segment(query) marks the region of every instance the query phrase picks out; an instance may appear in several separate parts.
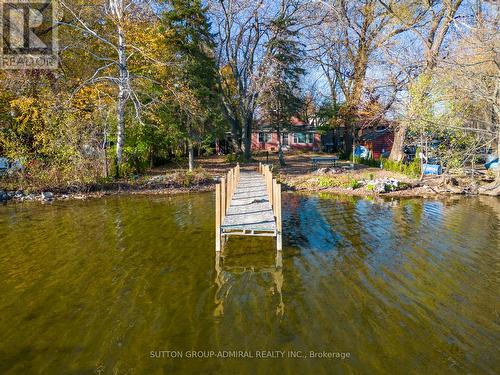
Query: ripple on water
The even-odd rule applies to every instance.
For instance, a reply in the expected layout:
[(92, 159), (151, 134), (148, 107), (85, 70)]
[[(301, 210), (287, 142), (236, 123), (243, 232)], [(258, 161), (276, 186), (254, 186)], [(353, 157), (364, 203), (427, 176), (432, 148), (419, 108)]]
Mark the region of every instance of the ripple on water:
[[(56, 202), (51, 205), (9, 205), (0, 207), (0, 373), (40, 371), (48, 373), (110, 371), (148, 373), (162, 369), (167, 372), (215, 372), (366, 373), (494, 373), (497, 366), (498, 317), (500, 200), (496, 199), (424, 200), (369, 200), (328, 195), (283, 194), (284, 248), (281, 258), (276, 255), (273, 238), (231, 238), (222, 257), (217, 260), (214, 253), (213, 193), (164, 197), (116, 197), (84, 202)], [(350, 361), (306, 360), (154, 360), (148, 357), (151, 350), (195, 350), (287, 350), (350, 351)]]

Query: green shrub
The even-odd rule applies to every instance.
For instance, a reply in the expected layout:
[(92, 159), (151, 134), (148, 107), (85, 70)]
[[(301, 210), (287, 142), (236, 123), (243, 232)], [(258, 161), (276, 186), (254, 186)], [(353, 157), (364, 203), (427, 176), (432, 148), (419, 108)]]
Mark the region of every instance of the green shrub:
[(193, 183), (194, 177), (194, 173), (191, 171), (187, 171), (184, 175), (182, 181), (182, 185), (185, 187), (190, 187)]
[(350, 181), (349, 185), (353, 190), (358, 188), (362, 186), (361, 185), (357, 180), (354, 180)]
[(227, 155), (226, 154), (225, 161), (228, 163), (233, 163), (237, 161), (238, 159), (238, 158), (237, 154), (232, 153)]
[(366, 165), (372, 167), (379, 167), (381, 162), (372, 158), (368, 159), (357, 157), (355, 157), (354, 160), (355, 163), (360, 164)]
[(170, 180), (176, 185), (184, 187), (190, 187), (194, 185), (198, 185), (203, 184), (211, 180), (211, 176), (202, 168), (197, 168), (192, 171), (182, 171), (174, 173), (170, 176)]
[(403, 173), (411, 177), (415, 178), (419, 177), (421, 173), (421, 169), (420, 164), (421, 163), (420, 159), (415, 158), (410, 164), (406, 165)]
[(350, 179), (342, 184), (342, 187), (347, 188), (356, 189), (360, 187), (361, 187), (361, 185), (356, 179), (350, 178)]
[(244, 158), (244, 155), (242, 154), (238, 155), (233, 153), (231, 154), (226, 155), (225, 159), (227, 163), (234, 163), (238, 162), (242, 164), (245, 163), (251, 163), (255, 161), (253, 158), (253, 154), (248, 160)]
[(411, 163), (407, 164), (402, 163), (383, 158), (381, 161), (383, 169), (390, 171), (404, 174), (410, 177), (416, 178), (420, 176), (421, 171), (420, 164), (420, 159), (414, 159)]
[(337, 186), (335, 179), (325, 176), (321, 176), (319, 179), (319, 186), (322, 187), (332, 187)]

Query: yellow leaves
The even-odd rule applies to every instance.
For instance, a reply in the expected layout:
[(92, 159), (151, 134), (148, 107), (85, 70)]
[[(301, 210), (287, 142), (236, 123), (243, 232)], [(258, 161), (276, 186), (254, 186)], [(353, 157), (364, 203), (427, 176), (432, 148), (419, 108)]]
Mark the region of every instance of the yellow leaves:
[(233, 99), (233, 104), (236, 105), (237, 96), (238, 92), (237, 84), (234, 78), (233, 71), (230, 65), (224, 65), (220, 70), (222, 88), (226, 94), (226, 96)]
[(399, 1), (392, 4), (391, 3), (391, 8), (395, 15), (406, 24), (410, 24), (413, 22), (413, 18), (416, 10), (414, 5), (410, 3), (401, 1), (400, 3)]
[(160, 31), (160, 24), (157, 22), (139, 22), (135, 20), (133, 24), (126, 29), (126, 39), (129, 46), (127, 53), (133, 57), (128, 61), (132, 69), (140, 69), (144, 71), (148, 74), (163, 74), (168, 68), (168, 63), (173, 60), (173, 53), (169, 50), (169, 46), (166, 38), (166, 34)]
[(40, 109), (39, 104), (35, 98), (29, 97), (20, 97), (15, 99), (10, 102), (11, 108), (13, 112), (15, 121), (20, 129), (25, 130), (29, 125), (35, 128), (42, 125), (42, 115)]
[(233, 71), (230, 65), (225, 65), (220, 69), (221, 79), (222, 77), (222, 82), (226, 89), (227, 89), (231, 92), (235, 92), (236, 90), (236, 83), (234, 79)]
[(111, 105), (113, 102), (108, 95), (103, 95), (103, 91), (105, 92), (110, 89), (102, 84), (99, 85), (87, 86), (82, 87), (71, 99), (71, 105), (72, 109), (77, 111), (80, 118), (86, 120), (93, 119), (95, 111), (102, 107)]

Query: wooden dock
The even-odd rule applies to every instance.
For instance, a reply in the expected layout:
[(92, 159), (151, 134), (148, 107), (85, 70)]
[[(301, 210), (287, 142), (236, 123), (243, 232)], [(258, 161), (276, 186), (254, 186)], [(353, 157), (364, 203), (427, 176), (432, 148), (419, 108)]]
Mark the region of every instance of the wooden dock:
[(224, 241), (230, 236), (238, 235), (243, 236), (271, 236), (276, 238), (277, 250), (282, 251), (281, 187), (273, 177), (269, 166), (260, 164), (257, 171), (241, 171), (239, 163), (235, 168), (231, 169), (216, 187), (216, 251), (220, 252)]

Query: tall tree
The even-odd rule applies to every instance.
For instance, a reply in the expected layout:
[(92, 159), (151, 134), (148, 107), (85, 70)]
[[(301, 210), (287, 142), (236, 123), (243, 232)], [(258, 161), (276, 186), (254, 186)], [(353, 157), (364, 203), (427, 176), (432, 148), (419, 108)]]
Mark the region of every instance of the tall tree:
[(137, 93), (134, 89), (135, 82), (144, 78), (133, 73), (129, 67), (129, 61), (132, 55), (139, 53), (146, 59), (148, 54), (138, 46), (127, 43), (126, 30), (134, 16), (141, 15), (144, 8), (141, 1), (127, 0), (109, 0), (102, 2), (83, 2), (77, 1), (69, 3), (64, 0), (60, 0), (65, 16), (64, 20), (61, 24), (72, 28), (80, 32), (83, 36), (92, 38), (100, 44), (99, 51), (91, 51), (95, 59), (101, 63), (89, 78), (84, 79), (82, 84), (78, 87), (76, 91), (86, 86), (104, 82), (116, 86), (116, 114), (117, 118), (116, 139), (116, 172), (119, 176), (123, 160), (123, 153), (125, 141), (125, 126), (126, 106), (129, 101), (133, 102), (137, 117), (140, 121), (140, 113), (142, 104)]
[(180, 113), (179, 120), (181, 121), (188, 145), (189, 163), (189, 171), (194, 169), (194, 142), (201, 134), (204, 126), (217, 104), (216, 69), (214, 54), (215, 47), (206, 13), (207, 8), (202, 6), (201, 0), (171, 0), (171, 8), (164, 13), (163, 18), (168, 37), (167, 42), (175, 57), (177, 65), (177, 76), (175, 88), (180, 91), (185, 90), (184, 94), (180, 96), (183, 100), (178, 106)]
[(267, 20), (271, 18), (272, 9), (269, 3), (262, 0), (211, 0), (211, 12), (215, 22), (218, 39), (218, 52), (217, 56), (223, 91), (224, 114), (231, 125), (233, 148), (236, 153), (242, 153), (247, 160), (251, 157), (251, 136), (259, 91), (258, 83), (259, 71), (262, 62), (263, 52), (263, 45), (265, 41)]
[[(392, 0), (390, 1), (377, 0), (391, 15), (395, 22), (412, 31), (416, 38), (415, 45), (421, 45), (423, 56), (420, 57), (420, 74), (425, 75), (432, 75), (432, 72), (439, 62), (439, 58), (443, 48), (447, 34), (461, 5), (464, 0), (434, 1), (417, 1), (413, 0), (397, 1)], [(392, 160), (401, 161), (403, 156), (403, 148), (408, 129), (408, 123), (404, 120), (400, 125), (395, 134), (395, 138), (390, 157)], [(422, 90), (422, 96), (412, 100), (424, 100), (426, 90)], [(424, 79), (430, 84), (433, 81)]]
[[(313, 64), (319, 67), (328, 84), (333, 108), (342, 103), (339, 114), (343, 121), (344, 129), (344, 152), (347, 156), (352, 150), (355, 126), (366, 89), (367, 77), (370, 67), (374, 67), (374, 59), (377, 53), (395, 37), (407, 30), (407, 25), (395, 26), (391, 19), (388, 11), (375, 0), (352, 1), (336, 0), (322, 2), (323, 6), (316, 10), (318, 18), (324, 20), (315, 28), (311, 28), (309, 35), (311, 43), (309, 56)], [(391, 105), (393, 98), (389, 99), (383, 108), (387, 108)]]
[(281, 0), (279, 15), (271, 21), (269, 29), (271, 36), (266, 45), (266, 53), (262, 69), (262, 89), (259, 101), (264, 113), (264, 118), (276, 129), (278, 140), (278, 152), (280, 164), (285, 165), (282, 147), (281, 130), (289, 126), (291, 117), (299, 112), (301, 105), (300, 89), (299, 84), (301, 78), (305, 71), (302, 66), (302, 61), (304, 54), (304, 47), (299, 41), (299, 33), (300, 25), (296, 15), (298, 4), (292, 0)]

